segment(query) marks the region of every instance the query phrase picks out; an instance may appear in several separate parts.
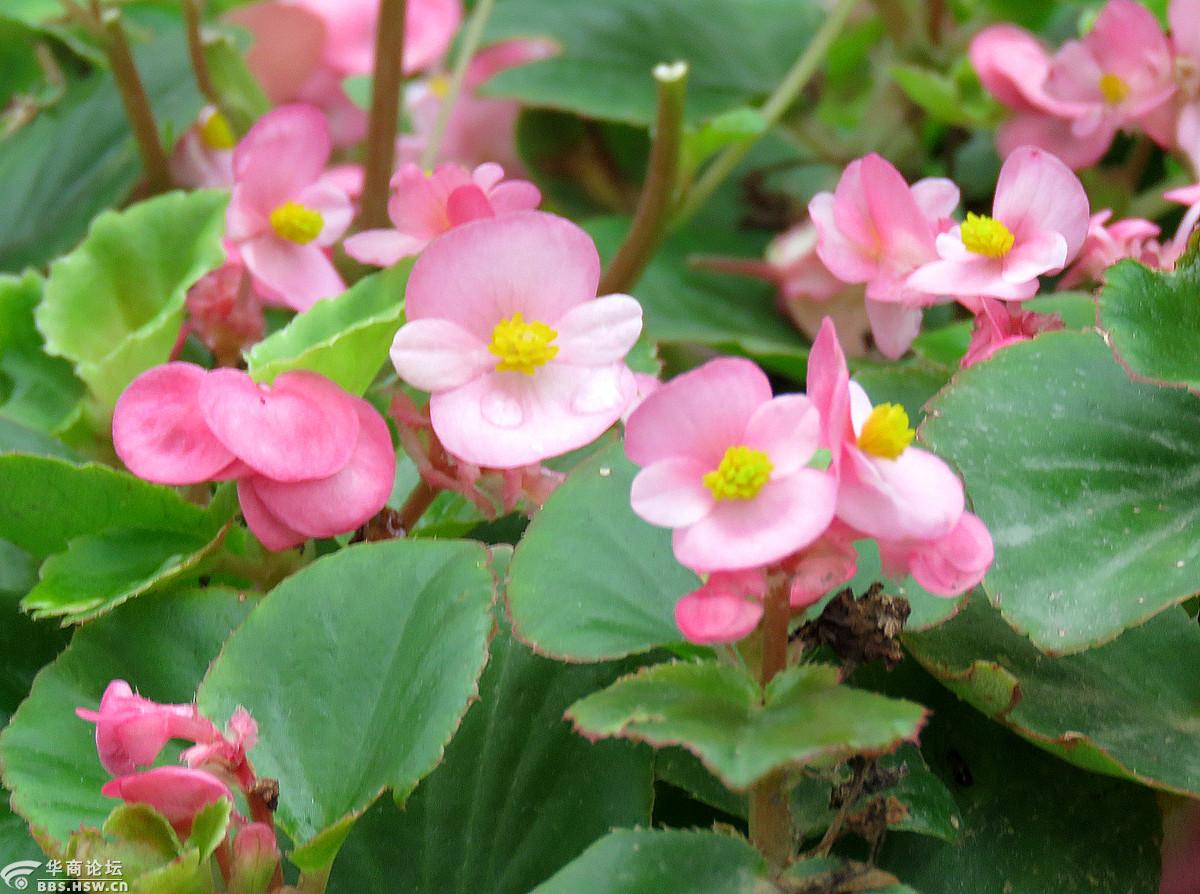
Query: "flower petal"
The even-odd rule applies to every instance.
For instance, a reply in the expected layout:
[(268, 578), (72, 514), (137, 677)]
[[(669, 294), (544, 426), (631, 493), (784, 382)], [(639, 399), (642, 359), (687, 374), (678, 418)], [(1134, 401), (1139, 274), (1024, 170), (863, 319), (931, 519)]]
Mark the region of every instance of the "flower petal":
[(198, 401), (202, 417), (216, 437), (235, 455), (262, 475), (285, 482), (327, 477), (340, 470), (349, 460), (358, 441), (358, 419), (354, 398), (322, 376), (304, 370), (281, 373), (270, 388), (254, 383), (245, 372), (229, 369), (212, 370), (200, 387)]
[(426, 319), (406, 323), (396, 334), (390, 352), (392, 363), (400, 377), (414, 387), (431, 392), (447, 391), (462, 386), (495, 368), (497, 359), (480, 340), (455, 323), (439, 319)]
[(113, 418), (113, 443), (118, 455), (132, 473), (141, 478), (163, 484), (186, 485), (209, 480), (235, 461), (234, 455), (212, 433), (199, 413), (198, 394), (208, 372), (202, 368), (190, 363), (175, 362), (152, 368), (138, 376), (124, 391), (117, 402)]
[(762, 603), (730, 592), (710, 590), (703, 587), (678, 599), (674, 611), (675, 621), (680, 631), (688, 641), (700, 644), (710, 644), (734, 642), (746, 636), (756, 628), (764, 611)]
[(958, 596), (979, 584), (994, 559), (994, 547), (989, 531), (980, 519), (968, 512), (964, 512), (955, 528), (943, 538), (915, 551), (910, 560), (910, 571), (915, 580), (924, 588), (937, 595), (948, 597)]
[(747, 424), (743, 441), (744, 446), (764, 451), (769, 457), (773, 465), (772, 478), (779, 478), (793, 474), (807, 464), (816, 451), (820, 437), (821, 416), (812, 401), (804, 395), (791, 394), (774, 398), (758, 407)]
[(747, 569), (775, 562), (809, 545), (825, 531), (832, 520), (837, 489), (836, 480), (831, 474), (810, 469), (803, 469), (790, 476), (768, 482), (753, 499), (718, 501), (712, 512), (693, 525), (675, 530), (673, 537), (674, 552), (679, 563), (699, 572)]
[(770, 382), (754, 362), (738, 358), (719, 358), (675, 378), (648, 396), (630, 417), (626, 426), (625, 449), (631, 461), (643, 466), (675, 456), (690, 456), (709, 469), (716, 468), (728, 447), (741, 443), (748, 423), (757, 408), (772, 398)]
[(393, 229), (374, 229), (362, 231), (345, 239), (343, 243), (346, 253), (359, 262), (387, 268), (404, 257), (417, 254), (427, 245), (428, 241), (405, 234)]
[(808, 362), (806, 391), (819, 412), (822, 423), (821, 444), (831, 451), (831, 461), (835, 472), (839, 464), (843, 445), (848, 440), (853, 442), (854, 434), (851, 423), (848, 367), (832, 320), (826, 317), (811, 348)]
[(1016, 245), (1003, 259), (1003, 279), (1008, 283), (1019, 284), (1033, 280), (1044, 274), (1060, 272), (1064, 265), (1068, 250), (1065, 238), (1058, 232), (1045, 232), (1035, 234)]
[(586, 301), (569, 310), (556, 324), (557, 337), (554, 343), (560, 348), (556, 360), (561, 363), (586, 366), (603, 365), (623, 360), (636, 341), (642, 329), (642, 306), (629, 295), (613, 294)]
[(1044, 150), (1029, 146), (1018, 149), (1009, 156), (1002, 167), (997, 184), (993, 216), (1004, 222), (1013, 233), (1018, 244), (1045, 232), (1061, 233), (1067, 244), (1067, 255), (1064, 264), (1073, 259), (1083, 245), (1089, 228), (1090, 212), (1088, 198), (1078, 178), (1062, 161)]
[(893, 540), (936, 539), (946, 535), (957, 523), (963, 512), (964, 500), (961, 482), (941, 459), (921, 449), (910, 447), (894, 460), (872, 458), (855, 448), (848, 450), (837, 502), (837, 518), (870, 536)]
[(272, 299), (299, 312), (306, 310), (319, 300), (341, 294), (345, 289), (345, 285), (333, 264), (321, 249), (312, 244), (302, 245), (290, 242), (268, 233), (241, 245), (240, 250), (244, 265), (254, 278), (256, 286)]
[(273, 514), (262, 501), (257, 492), (256, 483), (263, 480), (259, 475), (238, 479), (238, 496), (241, 509), (247, 525), (264, 547), (272, 551), (280, 551), (300, 545), (308, 539), (305, 535), (293, 529)]
[(881, 353), (886, 357), (893, 360), (899, 359), (908, 349), (919, 333), (923, 319), (923, 313), (921, 307), (910, 307), (894, 302), (884, 302), (866, 299), (866, 310), (874, 342)]
[(715, 504), (713, 497), (703, 484), (703, 476), (708, 470), (690, 457), (676, 457), (655, 462), (640, 471), (633, 481), (630, 498), (634, 511), (648, 523), (662, 527), (679, 527), (693, 524), (710, 512)]
[(314, 106), (294, 104), (279, 107), (260, 118), (236, 147), (234, 153), (234, 171), (237, 184), (232, 202), (247, 204), (266, 216), (278, 206), (294, 198), (317, 180), (329, 159), (332, 147), (329, 131), (324, 115)]

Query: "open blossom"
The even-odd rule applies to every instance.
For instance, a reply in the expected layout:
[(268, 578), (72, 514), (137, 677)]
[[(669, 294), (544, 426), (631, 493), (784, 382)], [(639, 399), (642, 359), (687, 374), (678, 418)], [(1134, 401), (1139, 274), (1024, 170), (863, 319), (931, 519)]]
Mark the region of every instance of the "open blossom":
[(1053, 153), (1075, 170), (1096, 163), (1108, 149), (1117, 131), (1136, 123), (1163, 146), (1173, 145), (1175, 74), (1173, 50), (1153, 15), (1135, 0), (1109, 0), (1086, 37), (1065, 43), (1052, 57), (1037, 39), (1016, 26), (998, 25), (985, 29), (973, 39), (969, 56), (986, 89), (1016, 114), (1001, 126), (996, 138), (1001, 155), (1006, 157), (1023, 145), (1034, 145)]
[(635, 513), (652, 524), (673, 529), (673, 550), (680, 563), (700, 572), (750, 570), (777, 561), (816, 541), (832, 520), (837, 489), (833, 476), (808, 466), (818, 447), (820, 421), (814, 404), (802, 394), (773, 398), (767, 376), (749, 360), (723, 357), (675, 378), (647, 397), (627, 421), (625, 447), (629, 459), (643, 467), (634, 481), (630, 497)]
[(416, 164), (402, 165), (390, 181), (393, 193), (388, 203), (388, 213), (395, 229), (366, 230), (345, 240), (346, 253), (361, 262), (381, 266), (389, 266), (403, 257), (418, 254), (435, 238), (463, 223), (536, 208), (541, 200), (540, 191), (530, 182), (519, 180), (504, 180), (504, 171), (499, 165), (492, 163), (481, 164), (471, 172), (456, 164), (443, 164), (427, 176)]
[(281, 106), (260, 119), (234, 150), (234, 186), (227, 214), (227, 237), (236, 245), (245, 266), (253, 278), (257, 289), (266, 297), (297, 310), (304, 311), (318, 300), (341, 293), (345, 287), (325, 250), (339, 239), (351, 222), (353, 208), (347, 194), (322, 176), (332, 151), (328, 126), (320, 112), (309, 105)]
[(587, 444), (616, 422), (636, 393), (635, 379), (623, 360), (641, 332), (641, 306), (628, 295), (596, 296), (601, 264), (592, 238), (570, 221), (538, 211), (525, 211), (463, 224), (432, 243), (415, 262), (406, 290), (406, 323), (396, 335), (390, 354), (397, 372), (407, 383), (430, 393), (429, 411), (433, 430), (444, 447), (459, 460), (485, 468), (508, 469), (529, 465)]
[(170, 159), (170, 172), (172, 180), (178, 185), (195, 188), (230, 188), (233, 184), (233, 151), (236, 144), (236, 137), (228, 120), (219, 110), (209, 106), (202, 110), (196, 122), (180, 138), (176, 144)]
[(939, 178), (927, 178), (910, 187), (892, 164), (874, 153), (847, 165), (833, 193), (818, 193), (809, 204), (810, 216), (819, 234), (817, 254), (831, 273), (846, 283), (866, 283), (867, 312), (876, 344), (885, 356), (895, 358), (903, 354), (919, 331), (923, 307), (938, 301), (941, 289), (915, 286), (908, 275), (937, 257), (935, 240), (958, 202), (959, 192), (952, 182)]
[(674, 614), (677, 626), (686, 639), (693, 643), (706, 644), (733, 642), (743, 638), (755, 629), (764, 611), (762, 601), (767, 592), (767, 581), (762, 571), (754, 569), (745, 571), (713, 572), (700, 588), (681, 597), (676, 603)]
[(395, 457), (387, 425), (370, 403), (346, 393), (325, 377), (306, 371), (283, 372), (270, 387), (253, 382), (246, 373), (232, 368), (209, 371), (189, 363), (171, 363), (143, 372), (123, 393), (114, 411), (113, 440), (118, 455), (133, 473), (152, 482), (179, 485), (236, 478), (240, 503), (248, 525), (268, 550), (286, 549), (313, 537), (330, 537), (359, 527), (382, 508), (391, 492), (395, 471)]
[(963, 512), (955, 526), (947, 534), (935, 539), (899, 541), (878, 540), (883, 572), (892, 578), (902, 578), (909, 575), (926, 590), (938, 596), (949, 597), (957, 596), (973, 588), (981, 582), (994, 557), (994, 549), (990, 534), (981, 520), (970, 512)]
[(910, 288), (965, 297), (988, 296), (1008, 300), (1026, 300), (1038, 292), (1038, 276), (1060, 272), (1081, 250), (1089, 229), (1089, 208), (1087, 196), (1080, 181), (1060, 160), (1041, 149), (1025, 146), (1012, 153), (1001, 168), (991, 216), (968, 213), (965, 222), (936, 238), (939, 259), (923, 266), (908, 278)]
[(836, 517), (864, 535), (887, 540), (928, 540), (942, 538), (954, 528), (964, 511), (963, 485), (944, 462), (927, 451), (911, 446), (915, 436), (902, 406), (884, 403), (874, 408), (862, 388), (851, 380), (832, 322), (826, 321), (811, 351), (808, 366), (808, 394), (821, 416), (821, 445), (830, 450), (832, 471), (838, 476)]

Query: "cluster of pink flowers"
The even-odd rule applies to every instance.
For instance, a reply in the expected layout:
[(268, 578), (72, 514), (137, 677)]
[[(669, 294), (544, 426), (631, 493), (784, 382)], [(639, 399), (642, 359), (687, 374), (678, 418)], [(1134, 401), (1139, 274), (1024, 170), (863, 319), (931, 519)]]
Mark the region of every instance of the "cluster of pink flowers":
[[(148, 805), (164, 817), (182, 839), (189, 835), (197, 813), (207, 805), (226, 798), (233, 808), (229, 834), (233, 836), (229, 874), (247, 873), (261, 878), (265, 866), (267, 878), (279, 866), (280, 854), (269, 809), (253, 809), (262, 799), (257, 792), (259, 781), (247, 754), (257, 740), (257, 724), (244, 708), (235, 709), (224, 733), (199, 713), (195, 704), (161, 704), (136, 694), (125, 680), (112, 680), (103, 694), (98, 710), (77, 708), (77, 716), (96, 725), (95, 738), (100, 763), (114, 777), (101, 788), (104, 795), (131, 803)], [(194, 743), (181, 754), (182, 766), (162, 766), (149, 769), (172, 738)], [(238, 813), (233, 791), (241, 792), (251, 804), (252, 818)]]
[(113, 416), (113, 442), (120, 459), (139, 477), (162, 484), (183, 485), (235, 479), (245, 520), (265, 547), (274, 550), (290, 548), (312, 537), (329, 537), (356, 529), (381, 509), (390, 495), (395, 473), (395, 458), (388, 425), (370, 404), (341, 390), (336, 384), (313, 372), (295, 371), (280, 374), (271, 386), (257, 384), (244, 372), (231, 369), (206, 370), (190, 363), (173, 362), (148, 370), (133, 381), (119, 399)]
[(1086, 167), (1102, 159), (1119, 130), (1138, 128), (1166, 149), (1181, 147), (1181, 131), (1197, 112), (1200, 97), (1200, 4), (1193, 0), (1171, 0), (1169, 7), (1170, 35), (1165, 35), (1153, 13), (1134, 0), (1109, 0), (1084, 38), (1068, 41), (1052, 55), (1036, 37), (1013, 25), (994, 25), (976, 36), (970, 47), (970, 58), (985, 87), (1014, 113), (1001, 127), (996, 139), (1003, 156), (1026, 144), (1037, 145), (1059, 156), (1074, 169)]
[[(911, 445), (914, 436), (903, 408), (893, 404), (872, 405), (860, 386), (851, 382), (833, 322), (825, 320), (810, 355), (807, 393), (773, 397), (766, 375), (750, 361), (733, 358), (716, 359), (669, 382), (647, 397), (627, 420), (625, 448), (630, 459), (643, 468), (634, 481), (630, 497), (635, 512), (652, 524), (673, 529), (673, 549), (678, 562), (709, 577), (700, 589), (680, 599), (675, 620), (688, 640), (705, 643), (733, 641), (753, 631), (763, 614), (762, 599), (773, 579), (787, 579), (792, 607), (803, 608), (856, 573), (854, 541), (869, 538), (878, 542), (886, 574), (911, 575), (928, 590), (949, 597), (967, 591), (981, 580), (994, 555), (985, 525), (965, 509), (961, 482), (939, 458)], [(820, 448), (829, 452), (827, 468), (814, 461)]]

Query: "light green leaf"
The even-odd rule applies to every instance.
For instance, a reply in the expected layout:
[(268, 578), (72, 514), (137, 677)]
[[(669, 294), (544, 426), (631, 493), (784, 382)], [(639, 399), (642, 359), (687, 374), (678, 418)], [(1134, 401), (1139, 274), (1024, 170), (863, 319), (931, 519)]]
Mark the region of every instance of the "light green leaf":
[(1039, 649), (1050, 654), (1074, 653), (1108, 641), (1200, 590), (1200, 542), (1193, 536), (1190, 520), (1200, 515), (1200, 448), (1194, 434), (1200, 422), (1200, 404), (1191, 393), (1132, 383), (1096, 334), (1053, 332), (1005, 349), (988, 361), (964, 371), (931, 404), (931, 414), (921, 431), (923, 441), (962, 472), (975, 511), (990, 528), (997, 557), (982, 585), (1007, 622), (1028, 635)]
[(569, 660), (596, 661), (618, 658), (682, 640), (673, 615), (676, 600), (699, 586), (699, 579), (673, 559), (669, 531), (650, 526), (633, 514), (628, 493), (637, 468), (625, 457), (622, 444), (615, 443), (580, 464), (535, 515), (516, 550), (509, 573), (507, 599), (517, 635), (539, 653)]
[(650, 667), (574, 704), (567, 713), (583, 734), (599, 737), (618, 736), (658, 746), (680, 744), (700, 757), (707, 767), (730, 787), (742, 790), (776, 769), (863, 751), (882, 752), (914, 738), (925, 720), (922, 706), (839, 685), (839, 670), (828, 665), (804, 665), (785, 670), (763, 690), (743, 670), (710, 662), (662, 664)]
[(139, 203), (122, 212), (106, 212), (95, 219), (84, 242), (75, 251), (51, 265), (43, 301), (36, 313), (37, 326), (46, 338), (46, 352), (72, 360), (81, 379), (89, 386), (102, 412), (111, 410), (122, 390), (142, 371), (167, 360), (179, 334), (187, 288), (223, 260), (224, 209), (229, 197), (224, 191), (203, 190), (186, 193), (171, 193)]
[(392, 340), (402, 321), (404, 291), (412, 261), (408, 260), (361, 280), (341, 296), (317, 302), (307, 311), (294, 317), (287, 326), (255, 345), (246, 355), (250, 375), (258, 381), (269, 382), (278, 374), (293, 369), (307, 369), (329, 377), (352, 393), (363, 394), (386, 361)]
[(352, 824), (387, 786), (404, 796), (436, 766), (477, 689), (493, 621), (494, 585), (483, 546), (458, 541), (398, 540), (353, 546), (315, 562), (278, 585), (227, 644), (199, 690), (199, 702), (206, 715), (223, 722), (239, 704), (247, 708), (258, 723), (259, 741), (251, 756), (257, 771), (281, 783), (277, 822), (298, 846), (289, 858), (304, 870), (320, 869), (331, 862)]

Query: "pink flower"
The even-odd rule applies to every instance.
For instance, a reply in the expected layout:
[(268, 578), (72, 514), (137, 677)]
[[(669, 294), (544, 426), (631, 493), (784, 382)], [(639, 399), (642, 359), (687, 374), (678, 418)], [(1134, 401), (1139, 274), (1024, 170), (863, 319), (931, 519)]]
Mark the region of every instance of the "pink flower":
[(233, 152), (235, 183), (227, 213), (227, 236), (236, 246), (258, 289), (267, 296), (301, 312), (320, 299), (339, 294), (345, 287), (324, 249), (339, 239), (351, 221), (353, 210), (347, 195), (321, 176), (331, 154), (329, 130), (322, 114), (312, 106), (293, 105), (280, 107), (258, 121)]
[(391, 179), (393, 194), (388, 204), (388, 214), (396, 229), (368, 230), (349, 237), (345, 242), (346, 253), (362, 262), (379, 266), (389, 266), (403, 257), (417, 254), (438, 236), (466, 222), (536, 208), (541, 200), (540, 191), (530, 182), (519, 180), (505, 181), (503, 169), (495, 163), (480, 164), (472, 173), (455, 164), (440, 165), (432, 174), (425, 175), (418, 166), (410, 163), (402, 166)]
[(981, 308), (976, 316), (970, 344), (961, 362), (961, 367), (965, 368), (988, 359), (998, 351), (1012, 344), (1032, 338), (1042, 332), (1062, 329), (1064, 325), (1061, 317), (1056, 314), (1044, 314), (1022, 310), (1020, 304), (1009, 304), (987, 297), (978, 299)]
[(849, 582), (857, 572), (858, 553), (853, 544), (858, 535), (846, 526), (835, 521), (820, 539), (783, 563), (783, 570), (789, 574), (789, 602), (793, 609), (803, 609), (815, 603), (832, 590)]
[(193, 188), (230, 188), (233, 184), (233, 150), (236, 144), (236, 137), (228, 120), (215, 108), (210, 106), (203, 108), (195, 124), (186, 131), (176, 144), (170, 160), (171, 179), (178, 185)]
[(181, 767), (165, 766), (137, 774), (120, 776), (105, 783), (101, 790), (105, 796), (120, 799), (130, 803), (146, 804), (164, 816), (181, 837), (188, 836), (197, 811), (222, 798), (233, 800), (231, 792), (226, 784), (208, 772)]
[(1108, 225), (1113, 211), (1106, 209), (1093, 215), (1090, 220), (1088, 234), (1076, 260), (1059, 281), (1060, 289), (1070, 289), (1083, 282), (1103, 282), (1105, 271), (1121, 259), (1133, 258), (1154, 267), (1162, 251), (1157, 239), (1160, 233), (1159, 226), (1147, 220), (1136, 218), (1124, 219)]
[(170, 739), (181, 738), (201, 742), (209, 742), (220, 738), (220, 733), (210, 722), (201, 716), (194, 704), (160, 704), (135, 694), (125, 680), (112, 680), (106, 688), (97, 711), (80, 708), (76, 709), (77, 717), (96, 724), (96, 744), (101, 763), (107, 771), (115, 775), (131, 774), (136, 768), (152, 764)]
[(965, 511), (948, 534), (933, 540), (896, 541), (880, 540), (879, 547), (884, 573), (892, 577), (901, 578), (910, 575), (925, 589), (938, 596), (955, 597), (977, 586), (982, 580), (994, 557), (994, 547), (986, 526), (973, 514)]
[(991, 217), (968, 213), (965, 223), (937, 237), (937, 251), (941, 259), (924, 265), (907, 279), (910, 288), (965, 297), (989, 296), (1007, 300), (1025, 300), (1037, 293), (1039, 275), (1059, 272), (1079, 253), (1089, 230), (1089, 211), (1087, 195), (1077, 177), (1059, 159), (1035, 147), (1024, 147), (1012, 153), (1001, 168)]
[(568, 220), (536, 211), (525, 211), (463, 224), (432, 243), (416, 261), (406, 287), (406, 323), (396, 336), (390, 354), (397, 373), (411, 385), (431, 393), (429, 409), (433, 430), (447, 450), (460, 460), (482, 467), (505, 469), (529, 465), (589, 443), (618, 420), (635, 393), (635, 380), (623, 360), (641, 332), (641, 307), (633, 298), (622, 294), (595, 298), (601, 268), (592, 238)]
[(184, 331), (194, 333), (222, 365), (236, 365), (243, 348), (260, 340), (264, 331), (264, 320), (262, 304), (252, 287), (235, 248), (221, 267), (207, 274), (189, 289), (186, 298), (188, 317)]
[(832, 472), (839, 477), (836, 504), (836, 518), (868, 536), (888, 540), (934, 540), (945, 536), (957, 525), (965, 507), (962, 485), (945, 463), (929, 452), (910, 446), (915, 436), (903, 408), (893, 403), (873, 407), (862, 388), (849, 380), (847, 367), (832, 322), (827, 320), (814, 344), (808, 362), (808, 394), (821, 416), (821, 445), (830, 450)]
[[(379, 0), (290, 0), (293, 4), (306, 9), (318, 16), (324, 25), (326, 37), (323, 52), (323, 62), (327, 69), (339, 76), (371, 74), (374, 64), (375, 38), (379, 7)], [(442, 58), (462, 20), (462, 0), (408, 0), (406, 7), (403, 60), (405, 74), (413, 74), (431, 66)]]
[(1142, 122), (1169, 100), (1175, 91), (1172, 50), (1154, 15), (1135, 0), (1110, 0), (1101, 11), (1089, 33), (1081, 40), (1067, 41), (1056, 54), (1045, 83), (1046, 94), (1078, 106), (1080, 111), (1072, 120), (1072, 134), (1079, 139), (1110, 142), (1116, 131), (1134, 122)]
[(631, 416), (626, 427), (625, 453), (642, 468), (631, 487), (633, 511), (651, 524), (674, 529), (673, 548), (678, 562), (700, 572), (731, 571), (760, 567), (779, 560), (814, 542), (827, 527), (833, 516), (836, 488), (832, 475), (807, 467), (818, 446), (820, 423), (814, 403), (801, 394), (773, 398), (767, 376), (750, 361), (723, 357), (673, 379), (648, 397)]
[(674, 613), (677, 626), (688, 641), (700, 644), (735, 642), (755, 630), (763, 613), (762, 601), (767, 591), (766, 578), (760, 570), (714, 572), (700, 588), (682, 597), (676, 604)]
[(809, 204), (810, 217), (819, 234), (817, 254), (831, 273), (846, 283), (866, 283), (867, 311), (876, 344), (884, 355), (895, 359), (903, 354), (919, 331), (923, 307), (937, 302), (940, 290), (913, 287), (908, 275), (937, 257), (935, 238), (958, 201), (958, 189), (949, 181), (935, 177), (917, 182), (910, 188), (899, 171), (879, 155), (871, 154), (848, 165), (833, 193), (819, 193)]
[(314, 372), (294, 371), (281, 374), (270, 387), (254, 383), (244, 371), (229, 369), (208, 371), (189, 363), (171, 363), (143, 372), (123, 393), (113, 414), (114, 449), (133, 473), (148, 480), (176, 485), (237, 478), (239, 497), (247, 523), (268, 549), (286, 549), (312, 537), (329, 537), (357, 528), (382, 508), (391, 492), (396, 461), (387, 425), (374, 408)]
[[(472, 58), (466, 73), (461, 93), (452, 110), (440, 145), (439, 158), (470, 166), (490, 161), (499, 163), (510, 173), (522, 173), (525, 169), (516, 147), (515, 132), (517, 119), (521, 106), (517, 101), (491, 98), (480, 94), (479, 89), (485, 82), (501, 71), (548, 57), (554, 52), (554, 45), (546, 41), (530, 39), (506, 41), (481, 50)], [(415, 134), (401, 139), (401, 155), (406, 160), (415, 160), (432, 134), (448, 87), (445, 77), (436, 76), (421, 84), (415, 84), (408, 92), (407, 103)]]

